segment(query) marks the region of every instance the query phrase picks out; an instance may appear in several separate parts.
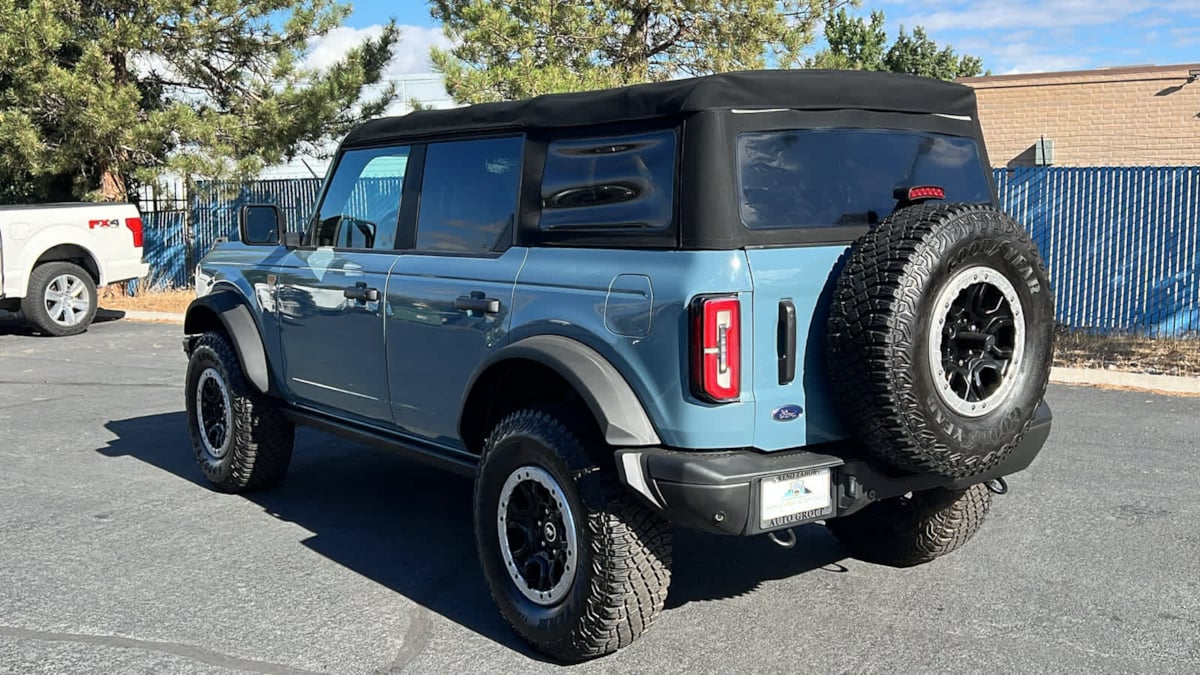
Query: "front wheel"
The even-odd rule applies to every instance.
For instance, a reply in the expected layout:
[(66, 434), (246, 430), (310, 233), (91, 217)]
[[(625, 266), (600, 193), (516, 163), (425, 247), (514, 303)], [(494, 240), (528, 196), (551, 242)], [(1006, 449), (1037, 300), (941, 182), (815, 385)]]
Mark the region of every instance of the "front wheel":
[(227, 336), (218, 332), (207, 332), (197, 339), (190, 358), (186, 379), (186, 405), (189, 431), (196, 459), (208, 480), (220, 491), (235, 493), (272, 487), (282, 480), (290, 463), (294, 441), (294, 426), (284, 416), (273, 400), (254, 391), (244, 377), (237, 355)]
[(43, 335), (57, 337), (73, 335), (84, 332), (94, 319), (97, 308), (97, 294), (95, 282), (89, 273), (79, 266), (69, 262), (49, 262), (36, 267), (30, 275), (26, 297), (22, 300), (21, 309), (25, 319)]
[[(493, 429), (485, 444), (476, 483), (474, 513), (477, 549), (491, 593), (505, 618), (522, 638), (539, 650), (562, 661), (576, 662), (610, 653), (631, 643), (651, 625), (663, 609), (670, 578), (671, 543), (669, 525), (637, 502), (615, 479), (614, 470), (591, 460), (583, 439), (594, 439), (584, 423), (567, 425), (572, 416), (538, 409), (526, 409), (507, 416)], [(602, 450), (602, 442), (595, 439), (593, 450)]]

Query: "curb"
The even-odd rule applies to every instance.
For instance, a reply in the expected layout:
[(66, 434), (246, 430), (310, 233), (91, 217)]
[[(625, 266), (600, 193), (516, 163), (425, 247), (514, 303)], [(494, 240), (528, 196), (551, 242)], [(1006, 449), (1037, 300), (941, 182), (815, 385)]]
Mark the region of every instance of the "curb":
[(1138, 390), (1158, 393), (1177, 394), (1193, 396), (1200, 396), (1200, 378), (1162, 375), (1155, 375), (1096, 369), (1051, 368), (1050, 381), (1057, 384), (1082, 385)]
[(125, 316), (121, 317), (126, 320), (149, 322), (153, 322), (176, 323), (180, 324), (184, 323), (185, 315), (182, 313), (159, 312), (128, 310), (113, 310), (119, 311)]

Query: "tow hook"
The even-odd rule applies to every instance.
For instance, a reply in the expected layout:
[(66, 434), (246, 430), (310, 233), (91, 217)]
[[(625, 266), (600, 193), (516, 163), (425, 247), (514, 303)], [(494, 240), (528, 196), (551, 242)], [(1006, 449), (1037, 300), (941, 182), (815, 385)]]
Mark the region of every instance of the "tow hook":
[(1007, 493), (1009, 489), (1006, 481), (1002, 478), (996, 478), (985, 482), (986, 486), (989, 491), (997, 495), (1003, 495)]
[(768, 538), (774, 543), (784, 549), (790, 549), (795, 546), (797, 539), (793, 529), (789, 528), (784, 530), (774, 531), (767, 533)]

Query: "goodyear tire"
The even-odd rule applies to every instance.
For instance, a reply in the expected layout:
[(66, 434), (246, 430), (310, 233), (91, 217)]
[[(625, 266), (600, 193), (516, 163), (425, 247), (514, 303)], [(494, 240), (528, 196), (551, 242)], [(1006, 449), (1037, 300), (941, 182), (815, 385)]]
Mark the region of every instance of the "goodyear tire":
[(490, 591), (503, 616), (523, 639), (540, 651), (564, 662), (576, 662), (608, 654), (631, 643), (653, 623), (663, 608), (670, 580), (671, 538), (668, 524), (636, 501), (616, 480), (614, 469), (592, 460), (592, 452), (604, 449), (587, 423), (574, 422), (582, 416), (534, 408), (517, 411), (502, 419), (487, 436), (475, 486), (474, 511), (477, 550)]
[(1052, 358), (1054, 327), (1053, 303), (1044, 266), (1031, 239), (1015, 221), (989, 206), (926, 204), (899, 209), (856, 243), (836, 283), (826, 338), (834, 392), (850, 428), (855, 429), (866, 450), (890, 468), (961, 478), (985, 471), (1004, 459), (1024, 435), (1045, 392)]
[(851, 515), (827, 521), (827, 527), (856, 558), (889, 566), (906, 567), (926, 563), (960, 548), (978, 532), (990, 508), (991, 494), (982, 483), (963, 490), (932, 489), (874, 503)]
[(186, 405), (189, 433), (197, 462), (210, 483), (222, 492), (238, 493), (273, 487), (283, 479), (289, 466), (294, 444), (294, 427), (284, 416), (272, 400), (254, 391), (245, 379), (236, 353), (227, 336), (219, 332), (207, 332), (198, 338), (191, 354), (186, 377)]

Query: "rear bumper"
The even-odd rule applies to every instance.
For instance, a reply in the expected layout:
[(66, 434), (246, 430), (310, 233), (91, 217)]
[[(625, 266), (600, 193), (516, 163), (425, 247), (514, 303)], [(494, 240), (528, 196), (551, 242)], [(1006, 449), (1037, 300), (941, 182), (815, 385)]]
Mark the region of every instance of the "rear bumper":
[(104, 269), (104, 278), (101, 283), (107, 284), (136, 279), (143, 278), (147, 276), (149, 272), (149, 265), (140, 260), (134, 260), (110, 262)]
[[(622, 482), (668, 520), (677, 524), (720, 534), (747, 536), (790, 527), (801, 523), (847, 515), (875, 501), (936, 487), (959, 489), (1024, 470), (1032, 463), (1049, 436), (1053, 418), (1048, 404), (1042, 403), (1029, 430), (1009, 456), (990, 470), (964, 479), (952, 479), (934, 474), (911, 474), (895, 475), (878, 470), (850, 455), (818, 453), (803, 449), (770, 453), (747, 450), (719, 451), (683, 451), (658, 448), (632, 448), (617, 451), (617, 465)], [(821, 513), (807, 513), (781, 521), (761, 522), (759, 512), (761, 479), (781, 474), (814, 471), (828, 468), (832, 475), (832, 508)]]

